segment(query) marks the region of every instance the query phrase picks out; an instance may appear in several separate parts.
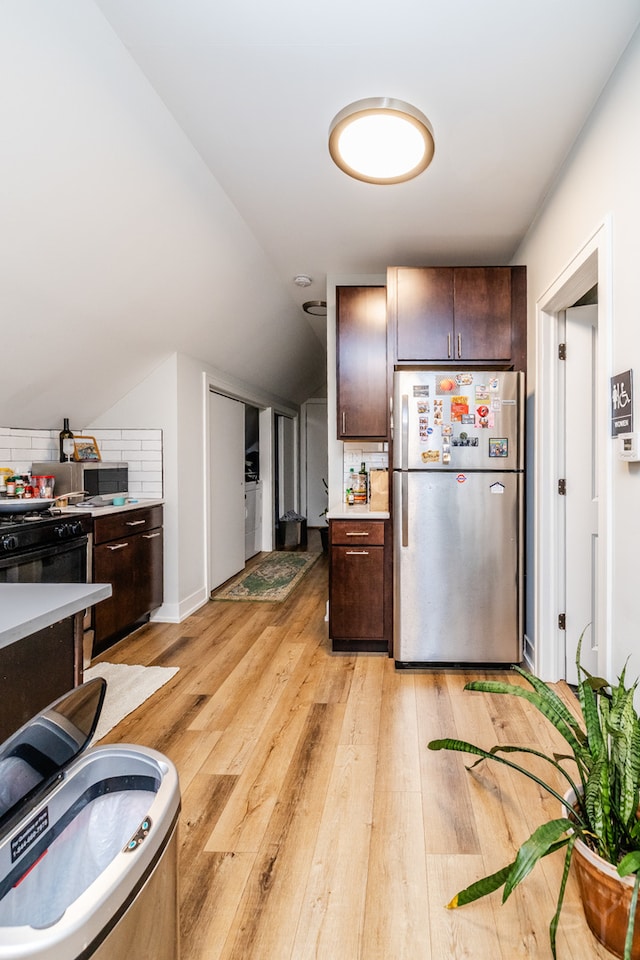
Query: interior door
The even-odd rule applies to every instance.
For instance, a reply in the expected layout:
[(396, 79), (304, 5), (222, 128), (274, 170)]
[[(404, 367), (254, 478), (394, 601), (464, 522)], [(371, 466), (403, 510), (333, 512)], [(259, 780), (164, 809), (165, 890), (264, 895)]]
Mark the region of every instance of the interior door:
[(564, 417), (566, 494), (564, 498), (565, 512), (565, 636), (566, 680), (571, 683), (577, 683), (575, 660), (578, 640), (584, 630), (580, 661), (589, 672), (597, 674), (598, 644), (596, 622), (598, 550), (598, 473), (596, 467), (598, 443), (595, 398), (598, 321), (597, 304), (570, 308), (566, 312), (565, 341), (566, 345), (565, 378), (565, 406)]
[(210, 487), (209, 590), (214, 589), (244, 568), (245, 562), (245, 451), (244, 403), (216, 393), (209, 392), (209, 455)]
[(295, 421), (290, 417), (280, 414), (276, 414), (276, 496), (275, 500), (276, 508), (276, 524), (282, 516), (288, 512), (297, 510), (297, 479), (295, 429)]
[(311, 400), (302, 405), (305, 429), (304, 438), (303, 463), (305, 480), (304, 486), (305, 496), (303, 510), (309, 527), (325, 526), (324, 511), (327, 506), (327, 490), (325, 486), (328, 476), (328, 452), (327, 405), (326, 400)]

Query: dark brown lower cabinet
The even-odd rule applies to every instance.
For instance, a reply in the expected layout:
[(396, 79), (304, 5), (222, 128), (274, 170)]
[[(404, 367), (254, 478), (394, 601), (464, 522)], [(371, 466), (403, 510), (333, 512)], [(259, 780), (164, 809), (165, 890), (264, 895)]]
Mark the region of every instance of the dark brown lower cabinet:
[(392, 622), (391, 595), (391, 559), (390, 522), (383, 520), (360, 520), (330, 520), (329, 609), (329, 631), (334, 651), (390, 651)]
[(0, 742), (4, 741), (21, 726), (59, 697), (73, 688), (76, 683), (75, 674), (75, 617), (71, 616), (0, 649), (0, 684), (2, 688), (2, 700), (0, 704)]
[(148, 618), (151, 611), (162, 604), (163, 598), (163, 551), (162, 506), (153, 506), (95, 518), (94, 526), (93, 581), (112, 583), (112, 596), (94, 607), (94, 653), (101, 652)]

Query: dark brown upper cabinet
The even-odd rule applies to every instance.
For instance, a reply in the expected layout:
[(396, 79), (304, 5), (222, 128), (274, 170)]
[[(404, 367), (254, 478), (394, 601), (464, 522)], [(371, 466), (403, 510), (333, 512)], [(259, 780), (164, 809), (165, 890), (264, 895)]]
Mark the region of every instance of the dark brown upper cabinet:
[(526, 267), (426, 267), (420, 268), (394, 267), (388, 269), (389, 340), (393, 363), (487, 364), (522, 370), (526, 369)]
[(384, 440), (388, 439), (386, 287), (382, 286), (340, 286), (336, 288), (337, 306), (336, 315), (337, 391), (337, 437), (341, 440), (357, 439)]

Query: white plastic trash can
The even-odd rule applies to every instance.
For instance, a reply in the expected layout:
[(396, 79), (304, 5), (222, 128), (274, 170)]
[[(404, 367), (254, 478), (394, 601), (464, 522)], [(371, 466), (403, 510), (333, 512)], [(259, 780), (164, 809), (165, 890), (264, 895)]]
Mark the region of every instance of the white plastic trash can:
[(148, 748), (128, 744), (86, 748), (96, 727), (107, 683), (99, 677), (70, 691), (22, 727), (0, 747), (0, 960), (90, 960), (143, 960), (176, 960), (179, 956), (177, 860), (177, 822), (181, 805), (177, 770), (168, 758)]

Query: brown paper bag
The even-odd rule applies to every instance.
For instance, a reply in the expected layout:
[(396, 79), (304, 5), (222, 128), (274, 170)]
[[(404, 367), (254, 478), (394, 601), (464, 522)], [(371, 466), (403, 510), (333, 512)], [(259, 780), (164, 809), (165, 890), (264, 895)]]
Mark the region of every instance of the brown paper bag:
[(370, 498), (369, 509), (373, 511), (388, 511), (389, 507), (389, 475), (388, 470), (384, 469), (370, 470)]

